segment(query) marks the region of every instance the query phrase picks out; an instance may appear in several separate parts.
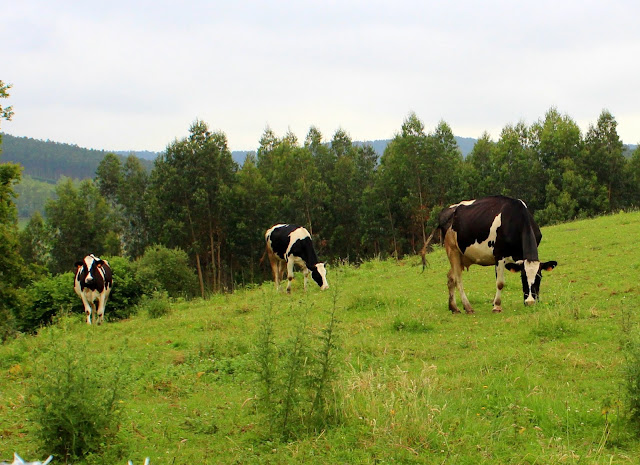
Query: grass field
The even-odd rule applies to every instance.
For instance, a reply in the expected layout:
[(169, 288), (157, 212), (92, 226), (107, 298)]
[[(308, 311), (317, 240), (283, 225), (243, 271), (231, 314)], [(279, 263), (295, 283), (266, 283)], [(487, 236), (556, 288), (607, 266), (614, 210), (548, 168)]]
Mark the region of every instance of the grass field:
[[(88, 373), (119, 370), (119, 431), (100, 453), (75, 463), (125, 463), (129, 457), (137, 464), (149, 455), (152, 464), (258, 463), (549, 464), (640, 464), (640, 431), (626, 420), (625, 341), (638, 339), (640, 301), (640, 213), (626, 213), (544, 228), (540, 260), (558, 260), (559, 266), (543, 278), (540, 303), (531, 307), (523, 306), (520, 276), (507, 274), (502, 314), (491, 313), (495, 284), (493, 268), (473, 267), (462, 275), (475, 315), (452, 315), (447, 308), (447, 258), (440, 247), (428, 256), (429, 266), (423, 273), (418, 256), (399, 261), (371, 261), (357, 267), (339, 265), (328, 270), (331, 289), (323, 293), (315, 286), (304, 294), (299, 273), (293, 284), (293, 294), (276, 293), (272, 283), (203, 301), (176, 302), (167, 316), (152, 319), (143, 311), (129, 320), (88, 328), (79, 314), (63, 318), (54, 326), (42, 329), (37, 336), (25, 336), (0, 347), (0, 459), (9, 460), (14, 450), (27, 460), (43, 460), (50, 452), (36, 440), (37, 425), (33, 419), (34, 387), (50, 378), (56, 363), (70, 360)], [(307, 378), (335, 311), (335, 345), (320, 425), (310, 423)], [(274, 373), (294, 383), (287, 395), (276, 391), (273, 409), (281, 415), (287, 402), (294, 402), (286, 435), (264, 406), (264, 386), (257, 374), (258, 359), (269, 344), (275, 348)], [(287, 368), (299, 340), (304, 348), (298, 372)], [(265, 328), (273, 330), (271, 343), (264, 343)]]

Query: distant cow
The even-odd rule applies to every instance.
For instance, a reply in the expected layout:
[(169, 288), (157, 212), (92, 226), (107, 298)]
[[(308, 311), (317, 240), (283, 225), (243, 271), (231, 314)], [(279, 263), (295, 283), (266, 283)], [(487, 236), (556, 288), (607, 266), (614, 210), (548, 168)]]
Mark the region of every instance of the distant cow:
[(439, 224), (436, 230), (440, 230), (451, 266), (448, 276), (449, 308), (453, 313), (459, 313), (455, 298), (455, 288), (457, 287), (467, 314), (474, 312), (463, 289), (462, 278), (463, 267), (469, 268), (473, 264), (485, 266), (495, 266), (496, 278), (496, 293), (493, 303), (493, 312), (501, 312), (501, 291), (504, 285), (504, 268), (521, 273), (524, 301), (527, 306), (537, 302), (543, 270), (550, 271), (557, 265), (557, 261), (540, 262), (538, 255), (538, 248), (542, 235), (524, 201), (503, 196), (492, 196), (475, 200), (463, 201), (442, 210), (439, 216)]
[(312, 279), (324, 290), (329, 288), (326, 276), (325, 264), (319, 261), (313, 246), (310, 234), (304, 227), (288, 224), (277, 224), (266, 231), (265, 236), (267, 251), (274, 277), (275, 285), (279, 290), (279, 285), (284, 273), (286, 263), (288, 281), (287, 292), (291, 293), (291, 282), (293, 278), (294, 264), (302, 268), (304, 277), (304, 287), (306, 291), (308, 275), (311, 274)]
[(102, 324), (107, 299), (113, 286), (112, 273), (107, 261), (99, 258), (92, 254), (86, 256), (82, 262), (79, 261), (75, 263), (76, 269), (74, 284), (74, 290), (81, 297), (85, 310), (87, 324), (91, 324), (91, 312), (97, 310), (93, 301), (98, 300), (98, 305), (96, 319), (98, 325)]

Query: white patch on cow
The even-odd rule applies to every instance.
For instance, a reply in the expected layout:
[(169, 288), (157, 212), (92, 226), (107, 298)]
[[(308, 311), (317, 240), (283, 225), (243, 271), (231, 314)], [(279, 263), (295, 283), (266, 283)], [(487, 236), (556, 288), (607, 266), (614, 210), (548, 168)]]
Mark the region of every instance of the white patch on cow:
[(291, 249), (294, 243), (300, 240), (310, 237), (309, 232), (305, 228), (301, 227), (290, 233), (289, 238), (290, 238), (288, 247), (285, 254), (285, 257), (289, 255)]
[(326, 269), (324, 263), (319, 263), (315, 266), (318, 272), (322, 278), (322, 283), (321, 290), (325, 290), (329, 288), (329, 285), (326, 276)]
[(91, 275), (91, 270), (94, 262), (97, 258), (92, 254), (90, 255), (89, 255), (84, 258), (84, 262), (88, 271), (87, 275), (85, 279), (85, 283), (90, 282), (95, 278)]
[(285, 224), (277, 224), (267, 230), (265, 234), (265, 240), (270, 240), (270, 236), (275, 229), (285, 226), (288, 226)]
[(535, 282), (537, 273), (538, 273), (540, 265), (540, 261), (534, 261), (524, 260), (524, 269), (527, 280), (529, 287), (529, 294), (525, 298), (525, 304), (528, 305), (535, 303), (535, 300), (531, 292), (531, 290)]
[(526, 204), (522, 199), (518, 199), (524, 206), (527, 210), (528, 208)]
[(459, 203), (450, 205), (449, 208), (453, 208), (457, 207), (461, 205), (468, 206), (473, 204), (476, 200), (474, 199), (472, 200), (468, 200), (460, 202)]
[(497, 231), (501, 224), (501, 214), (498, 214), (493, 221), (487, 239), (480, 243), (476, 239), (476, 242), (467, 247), (464, 253), (464, 256), (475, 264), (484, 265), (490, 265), (495, 264), (495, 258), (493, 254), (493, 249), (497, 236)]

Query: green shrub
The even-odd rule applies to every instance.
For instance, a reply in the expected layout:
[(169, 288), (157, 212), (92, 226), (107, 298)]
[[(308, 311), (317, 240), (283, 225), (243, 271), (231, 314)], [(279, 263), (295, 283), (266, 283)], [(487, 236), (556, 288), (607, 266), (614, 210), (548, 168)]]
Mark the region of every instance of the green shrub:
[(141, 307), (145, 309), (147, 313), (150, 318), (159, 318), (166, 315), (170, 313), (171, 307), (169, 300), (167, 296), (166, 292), (154, 292), (151, 297), (146, 296), (142, 299)]
[(69, 272), (50, 277), (45, 278), (31, 284), (27, 289), (28, 303), (19, 314), (17, 317), (18, 323), (18, 327), (21, 331), (30, 332), (35, 330), (42, 325), (50, 323), (56, 315), (73, 312), (84, 312), (82, 302), (73, 290), (74, 274)]
[(136, 264), (123, 257), (111, 257), (107, 259), (113, 274), (113, 288), (108, 299), (105, 310), (105, 317), (109, 319), (124, 319), (130, 317), (136, 310), (138, 304), (144, 294), (144, 288), (141, 283), (143, 283), (137, 272)]
[(78, 460), (92, 453), (101, 453), (112, 442), (119, 428), (119, 412), (117, 408), (121, 390), (121, 373), (115, 360), (105, 360), (103, 353), (96, 354), (87, 339), (91, 335), (87, 333), (84, 340), (78, 342), (69, 339), (56, 328), (52, 333), (50, 350), (43, 356), (34, 376), (35, 383), (29, 394), (33, 413), (32, 417), (38, 427), (37, 437), (43, 450), (65, 459)]
[(194, 297), (198, 291), (197, 278), (189, 264), (187, 253), (178, 248), (170, 249), (160, 245), (155, 245), (146, 249), (145, 254), (137, 262), (138, 275), (146, 294), (150, 295), (155, 291), (166, 291), (170, 297)]

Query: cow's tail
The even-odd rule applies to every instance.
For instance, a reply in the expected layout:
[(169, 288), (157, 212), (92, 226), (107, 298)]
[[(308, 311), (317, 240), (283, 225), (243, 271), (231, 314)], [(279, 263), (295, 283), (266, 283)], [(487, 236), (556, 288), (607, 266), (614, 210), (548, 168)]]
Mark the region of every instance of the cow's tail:
[(266, 246), (262, 256), (261, 257), (259, 261), (259, 266), (261, 267), (268, 252), (268, 248)]
[(430, 235), (429, 236), (426, 240), (420, 252), (423, 267), (421, 272), (425, 272), (424, 271), (428, 265), (427, 258), (426, 260), (426, 255), (431, 249), (431, 242), (435, 234), (439, 229), (439, 225), (438, 227), (434, 228)]

